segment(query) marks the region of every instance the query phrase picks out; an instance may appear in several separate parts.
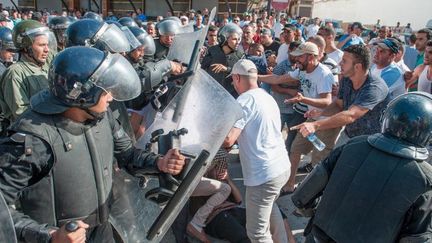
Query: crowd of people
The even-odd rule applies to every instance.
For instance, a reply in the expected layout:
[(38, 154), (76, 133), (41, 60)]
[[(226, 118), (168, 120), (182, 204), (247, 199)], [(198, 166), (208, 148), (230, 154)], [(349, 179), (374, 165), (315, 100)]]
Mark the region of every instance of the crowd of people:
[[(109, 221), (109, 216), (115, 172), (119, 167), (131, 171), (144, 168), (155, 173), (179, 174), (185, 166), (185, 158), (178, 149), (172, 148), (165, 154), (158, 154), (133, 147), (178, 90), (179, 81), (173, 86), (166, 86), (167, 80), (185, 73), (185, 63), (167, 59), (170, 48), (178, 35), (207, 30), (204, 46), (199, 52), (200, 66), (236, 100), (242, 109), (243, 115), (229, 132), (205, 175), (200, 181), (185, 208), (172, 225), (177, 242), (188, 242), (188, 236), (210, 243), (209, 236), (235, 242), (295, 242), (289, 223), (290, 219), (279, 208), (275, 200), (291, 193), (297, 216), (313, 216), (305, 232), (308, 242), (349, 242), (355, 238), (363, 242), (420, 241), (432, 238), (431, 208), (432, 176), (430, 139), (432, 135), (432, 30), (426, 28), (414, 32), (409, 28), (381, 26), (379, 21), (365, 38), (361, 35), (366, 29), (360, 21), (349, 24), (346, 33), (336, 40), (336, 31), (330, 23), (322, 25), (319, 18), (311, 19), (307, 25), (305, 18), (254, 11), (234, 16), (226, 13), (212, 20), (206, 7), (201, 11), (191, 10), (185, 13), (149, 18), (140, 9), (121, 18), (108, 11), (107, 17), (93, 12), (74, 11), (54, 12), (23, 12), (2, 10), (0, 14), (0, 99), (1, 117), (0, 168), (0, 190), (9, 206), (18, 240), (28, 242), (114, 242), (114, 234)], [(246, 192), (244, 197), (228, 175), (227, 154), (234, 146), (238, 146)], [(299, 185), (296, 176), (298, 172), (311, 174)], [(300, 168), (300, 160), (311, 153), (311, 161)], [(67, 230), (70, 221), (77, 222), (77, 230)], [(316, 139), (321, 140), (322, 146), (315, 146)]]

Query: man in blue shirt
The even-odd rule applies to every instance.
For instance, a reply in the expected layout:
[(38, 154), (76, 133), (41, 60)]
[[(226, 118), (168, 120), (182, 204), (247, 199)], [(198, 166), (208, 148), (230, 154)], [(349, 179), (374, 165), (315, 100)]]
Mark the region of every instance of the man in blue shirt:
[(360, 22), (354, 22), (351, 26), (349, 34), (344, 35), (340, 37), (339, 42), (336, 46), (340, 49), (343, 50), (349, 46), (358, 44), (365, 45), (365, 44), (361, 36), (362, 31), (365, 30), (365, 29)]

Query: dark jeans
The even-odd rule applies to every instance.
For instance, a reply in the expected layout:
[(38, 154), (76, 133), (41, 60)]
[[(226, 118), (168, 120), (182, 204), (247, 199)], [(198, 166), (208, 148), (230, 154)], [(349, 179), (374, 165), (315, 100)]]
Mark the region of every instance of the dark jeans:
[(236, 207), (222, 212), (217, 215), (209, 222), (205, 228), (205, 233), (215, 238), (222, 239), (226, 240), (232, 243), (247, 243), (251, 242), (248, 237), (245, 226), (246, 222), (246, 212), (245, 208)]
[(281, 114), (281, 123), (282, 129), (286, 123), (288, 130), (288, 134), (287, 138), (285, 142), (286, 148), (289, 154), (290, 154), (290, 152), (291, 146), (297, 133), (297, 130), (290, 130), (290, 127), (292, 127), (302, 123), (306, 121), (306, 118), (301, 114), (295, 111), (293, 113), (289, 114)]

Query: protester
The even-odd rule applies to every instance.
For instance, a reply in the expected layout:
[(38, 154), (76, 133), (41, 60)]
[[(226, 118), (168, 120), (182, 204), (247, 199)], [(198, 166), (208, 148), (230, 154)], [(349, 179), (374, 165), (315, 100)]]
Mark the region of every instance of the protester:
[(242, 166), (244, 181), (246, 188), (245, 200), (246, 210), (246, 227), (248, 236), (252, 242), (287, 242), (287, 236), (284, 229), (273, 231), (278, 234), (270, 235), (269, 224), (273, 227), (283, 227), (284, 223), (278, 207), (275, 202), (283, 185), (289, 177), (289, 161), (280, 129), (280, 113), (276, 103), (272, 97), (259, 87), (257, 82), (258, 72), (255, 66), (251, 61), (242, 59), (234, 65), (231, 73), (235, 90), (240, 94), (238, 101), (243, 108), (245, 116), (236, 122), (224, 142), (224, 146), (228, 148), (238, 141), (240, 149), (240, 161)]
[(432, 95), (425, 93), (408, 93), (398, 97), (389, 104), (382, 116), (381, 133), (353, 138), (347, 144), (336, 149), (321, 163), (317, 166), (294, 193), (292, 197), (292, 201), (302, 214), (310, 211), (313, 216), (305, 233), (308, 242), (374, 242), (378, 241), (383, 242), (428, 242), (431, 236), (430, 230), (432, 215), (431, 203), (432, 185), (432, 166), (424, 161), (428, 158), (426, 148), (431, 140), (432, 128), (430, 107), (432, 107)]

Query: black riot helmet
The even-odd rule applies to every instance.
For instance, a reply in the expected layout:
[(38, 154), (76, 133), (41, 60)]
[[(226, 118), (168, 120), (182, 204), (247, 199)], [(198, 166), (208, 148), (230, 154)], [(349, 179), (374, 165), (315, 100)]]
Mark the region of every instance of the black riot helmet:
[(382, 117), (382, 132), (384, 135), (393, 137), (404, 141), (419, 147), (427, 147), (431, 141), (432, 135), (432, 95), (424, 92), (411, 92), (399, 96), (389, 103)]
[(139, 27), (137, 23), (136, 24), (135, 20), (130, 17), (123, 17), (118, 20), (118, 21), (122, 26), (133, 27)]
[(49, 71), (49, 90), (45, 90), (40, 92), (31, 98), (31, 108), (37, 112), (44, 114), (59, 114), (71, 107), (77, 107), (85, 110), (97, 104), (102, 93), (106, 92), (111, 94), (114, 100), (123, 101), (135, 98), (141, 93), (141, 85), (139, 77), (130, 63), (124, 57), (117, 53), (113, 54), (89, 47), (77, 47), (67, 48), (58, 54), (53, 61)]
[(56, 37), (58, 43), (62, 45), (66, 44), (65, 43), (65, 32), (66, 30), (70, 25), (73, 21), (70, 18), (62, 16), (55, 16), (57, 17), (50, 18), (48, 25)]
[(69, 26), (66, 32), (66, 47), (75, 46), (88, 46), (97, 48), (101, 50), (106, 50), (115, 53), (122, 52), (126, 52), (130, 51), (130, 45), (128, 40), (121, 29), (114, 24), (109, 24), (102, 22), (97, 21), (93, 19), (84, 19), (77, 21)]
[(13, 42), (12, 36), (12, 32), (9, 28), (5, 27), (0, 27), (0, 50), (5, 50), (13, 52), (17, 51)]
[(100, 22), (104, 22), (103, 21), (102, 17), (98, 14), (93, 12), (86, 12), (83, 17), (83, 19), (92, 19), (96, 20)]
[(129, 29), (137, 40), (140, 42), (140, 46), (143, 46), (144, 48), (144, 55), (147, 56), (153, 56), (156, 50), (154, 39), (145, 31), (140, 28), (136, 27), (129, 27)]

